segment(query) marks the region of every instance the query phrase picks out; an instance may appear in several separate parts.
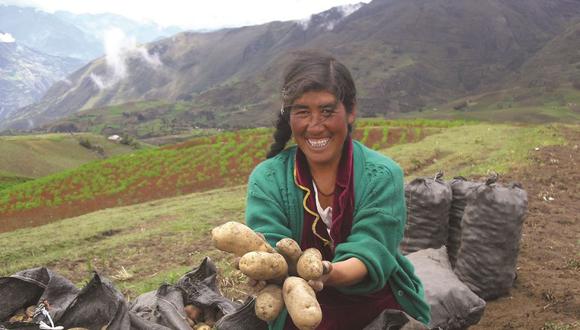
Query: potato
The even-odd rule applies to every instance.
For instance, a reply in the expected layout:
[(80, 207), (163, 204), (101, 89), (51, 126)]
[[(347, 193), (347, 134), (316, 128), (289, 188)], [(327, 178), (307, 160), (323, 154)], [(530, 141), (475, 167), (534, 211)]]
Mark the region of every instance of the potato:
[(299, 259), (297, 265), (297, 271), (298, 275), (307, 281), (310, 280), (318, 279), (323, 273), (322, 255), (320, 251), (314, 248), (309, 248), (304, 251), (302, 255)]
[(212, 242), (215, 247), (223, 251), (233, 253), (237, 256), (240, 257), (251, 251), (275, 252), (273, 248), (261, 237), (251, 229), (245, 225), (234, 221), (232, 221), (216, 227), (212, 230)]
[(200, 307), (193, 305), (188, 305), (184, 307), (187, 317), (196, 322), (200, 321), (202, 317), (203, 311)]
[(198, 323), (200, 324), (196, 324), (193, 328), (193, 330), (210, 330), (212, 329), (209, 325), (202, 323)]
[(286, 276), (288, 271), (288, 267), (286, 261), (283, 256), (277, 253), (273, 253), (257, 251), (249, 252), (243, 255), (239, 262), (239, 268), (242, 273), (254, 280), (271, 280)]
[(288, 277), (285, 281), (282, 289), (284, 302), (291, 318), (294, 324), (301, 330), (313, 330), (319, 325), (322, 319), (322, 311), (317, 299), (314, 291), (305, 280), (299, 277)]
[(287, 262), (288, 266), (288, 273), (293, 276), (297, 275), (296, 266), (299, 259), (302, 254), (302, 251), (300, 247), (297, 242), (290, 238), (284, 238), (277, 242), (276, 247), (277, 251), (284, 256)]
[(256, 298), (255, 303), (255, 312), (257, 317), (262, 320), (267, 322), (275, 320), (284, 306), (284, 303), (282, 295), (282, 289), (277, 285), (273, 284), (269, 284), (263, 289), (259, 293)]

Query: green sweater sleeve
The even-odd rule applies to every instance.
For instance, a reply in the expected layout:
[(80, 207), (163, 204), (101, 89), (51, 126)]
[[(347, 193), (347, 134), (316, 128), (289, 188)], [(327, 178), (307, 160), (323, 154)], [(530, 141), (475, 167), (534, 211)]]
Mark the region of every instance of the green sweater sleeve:
[(270, 245), (274, 246), (280, 239), (293, 236), (289, 225), (289, 218), (282, 194), (279, 189), (282, 185), (273, 181), (280, 179), (274, 173), (273, 160), (268, 160), (258, 165), (249, 177), (246, 205), (245, 221), (247, 225), (255, 231), (263, 234)]
[(367, 170), (368, 174), (363, 197), (354, 213), (353, 224), (350, 235), (346, 241), (336, 247), (335, 257), (334, 261), (341, 261), (354, 257), (359, 259), (366, 265), (368, 272), (367, 278), (354, 286), (340, 288), (344, 293), (355, 294), (368, 294), (383, 288), (393, 273), (397, 271), (399, 266), (396, 259), (399, 244), (403, 234), (406, 215), (403, 182), (403, 173), (399, 166), (392, 162), (392, 164), (370, 164), (371, 168)]

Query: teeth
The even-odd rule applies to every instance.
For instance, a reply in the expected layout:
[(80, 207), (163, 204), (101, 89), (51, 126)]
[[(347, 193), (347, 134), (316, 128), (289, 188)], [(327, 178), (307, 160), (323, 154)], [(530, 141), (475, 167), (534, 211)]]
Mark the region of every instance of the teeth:
[(325, 138), (323, 139), (307, 139), (308, 143), (314, 148), (325, 148), (330, 140), (329, 138)]

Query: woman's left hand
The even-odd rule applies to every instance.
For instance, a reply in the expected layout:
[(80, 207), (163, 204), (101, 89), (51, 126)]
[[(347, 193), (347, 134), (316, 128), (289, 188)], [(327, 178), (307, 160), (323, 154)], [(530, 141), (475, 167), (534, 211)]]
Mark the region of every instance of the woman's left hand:
[(324, 260), (326, 261), (322, 261), (323, 265), (323, 275), (317, 279), (308, 281), (308, 284), (317, 292), (321, 291), (324, 287), (325, 284), (329, 278), (333, 268), (332, 262)]

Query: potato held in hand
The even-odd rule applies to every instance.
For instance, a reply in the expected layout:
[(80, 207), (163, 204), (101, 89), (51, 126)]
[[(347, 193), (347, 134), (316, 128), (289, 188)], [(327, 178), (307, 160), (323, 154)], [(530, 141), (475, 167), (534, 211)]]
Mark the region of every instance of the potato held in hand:
[(237, 256), (240, 257), (251, 251), (275, 252), (271, 246), (261, 237), (251, 229), (243, 224), (233, 221), (231, 221), (217, 227), (212, 230), (212, 242), (215, 247), (223, 251), (233, 253)]
[(307, 281), (316, 279), (320, 278), (323, 274), (324, 269), (322, 261), (322, 256), (320, 251), (314, 248), (309, 248), (304, 251), (297, 264), (297, 271), (298, 275)]
[(284, 238), (277, 242), (276, 247), (279, 253), (284, 256), (288, 264), (288, 273), (293, 276), (297, 274), (296, 267), (297, 263), (299, 259), (302, 254), (302, 251), (300, 247), (297, 242), (290, 238)]
[(313, 330), (319, 325), (322, 319), (322, 312), (314, 291), (304, 279), (297, 277), (288, 277), (285, 281), (282, 289), (284, 301), (289, 314), (294, 324), (301, 330)]
[(288, 267), (286, 261), (283, 256), (277, 253), (273, 253), (257, 251), (249, 252), (243, 255), (239, 262), (239, 268), (242, 273), (254, 280), (268, 280), (277, 279), (286, 276), (288, 271)]
[(260, 291), (256, 298), (255, 303), (255, 312), (257, 317), (262, 320), (268, 322), (272, 321), (277, 318), (284, 305), (282, 294), (282, 289), (278, 285), (270, 284)]

